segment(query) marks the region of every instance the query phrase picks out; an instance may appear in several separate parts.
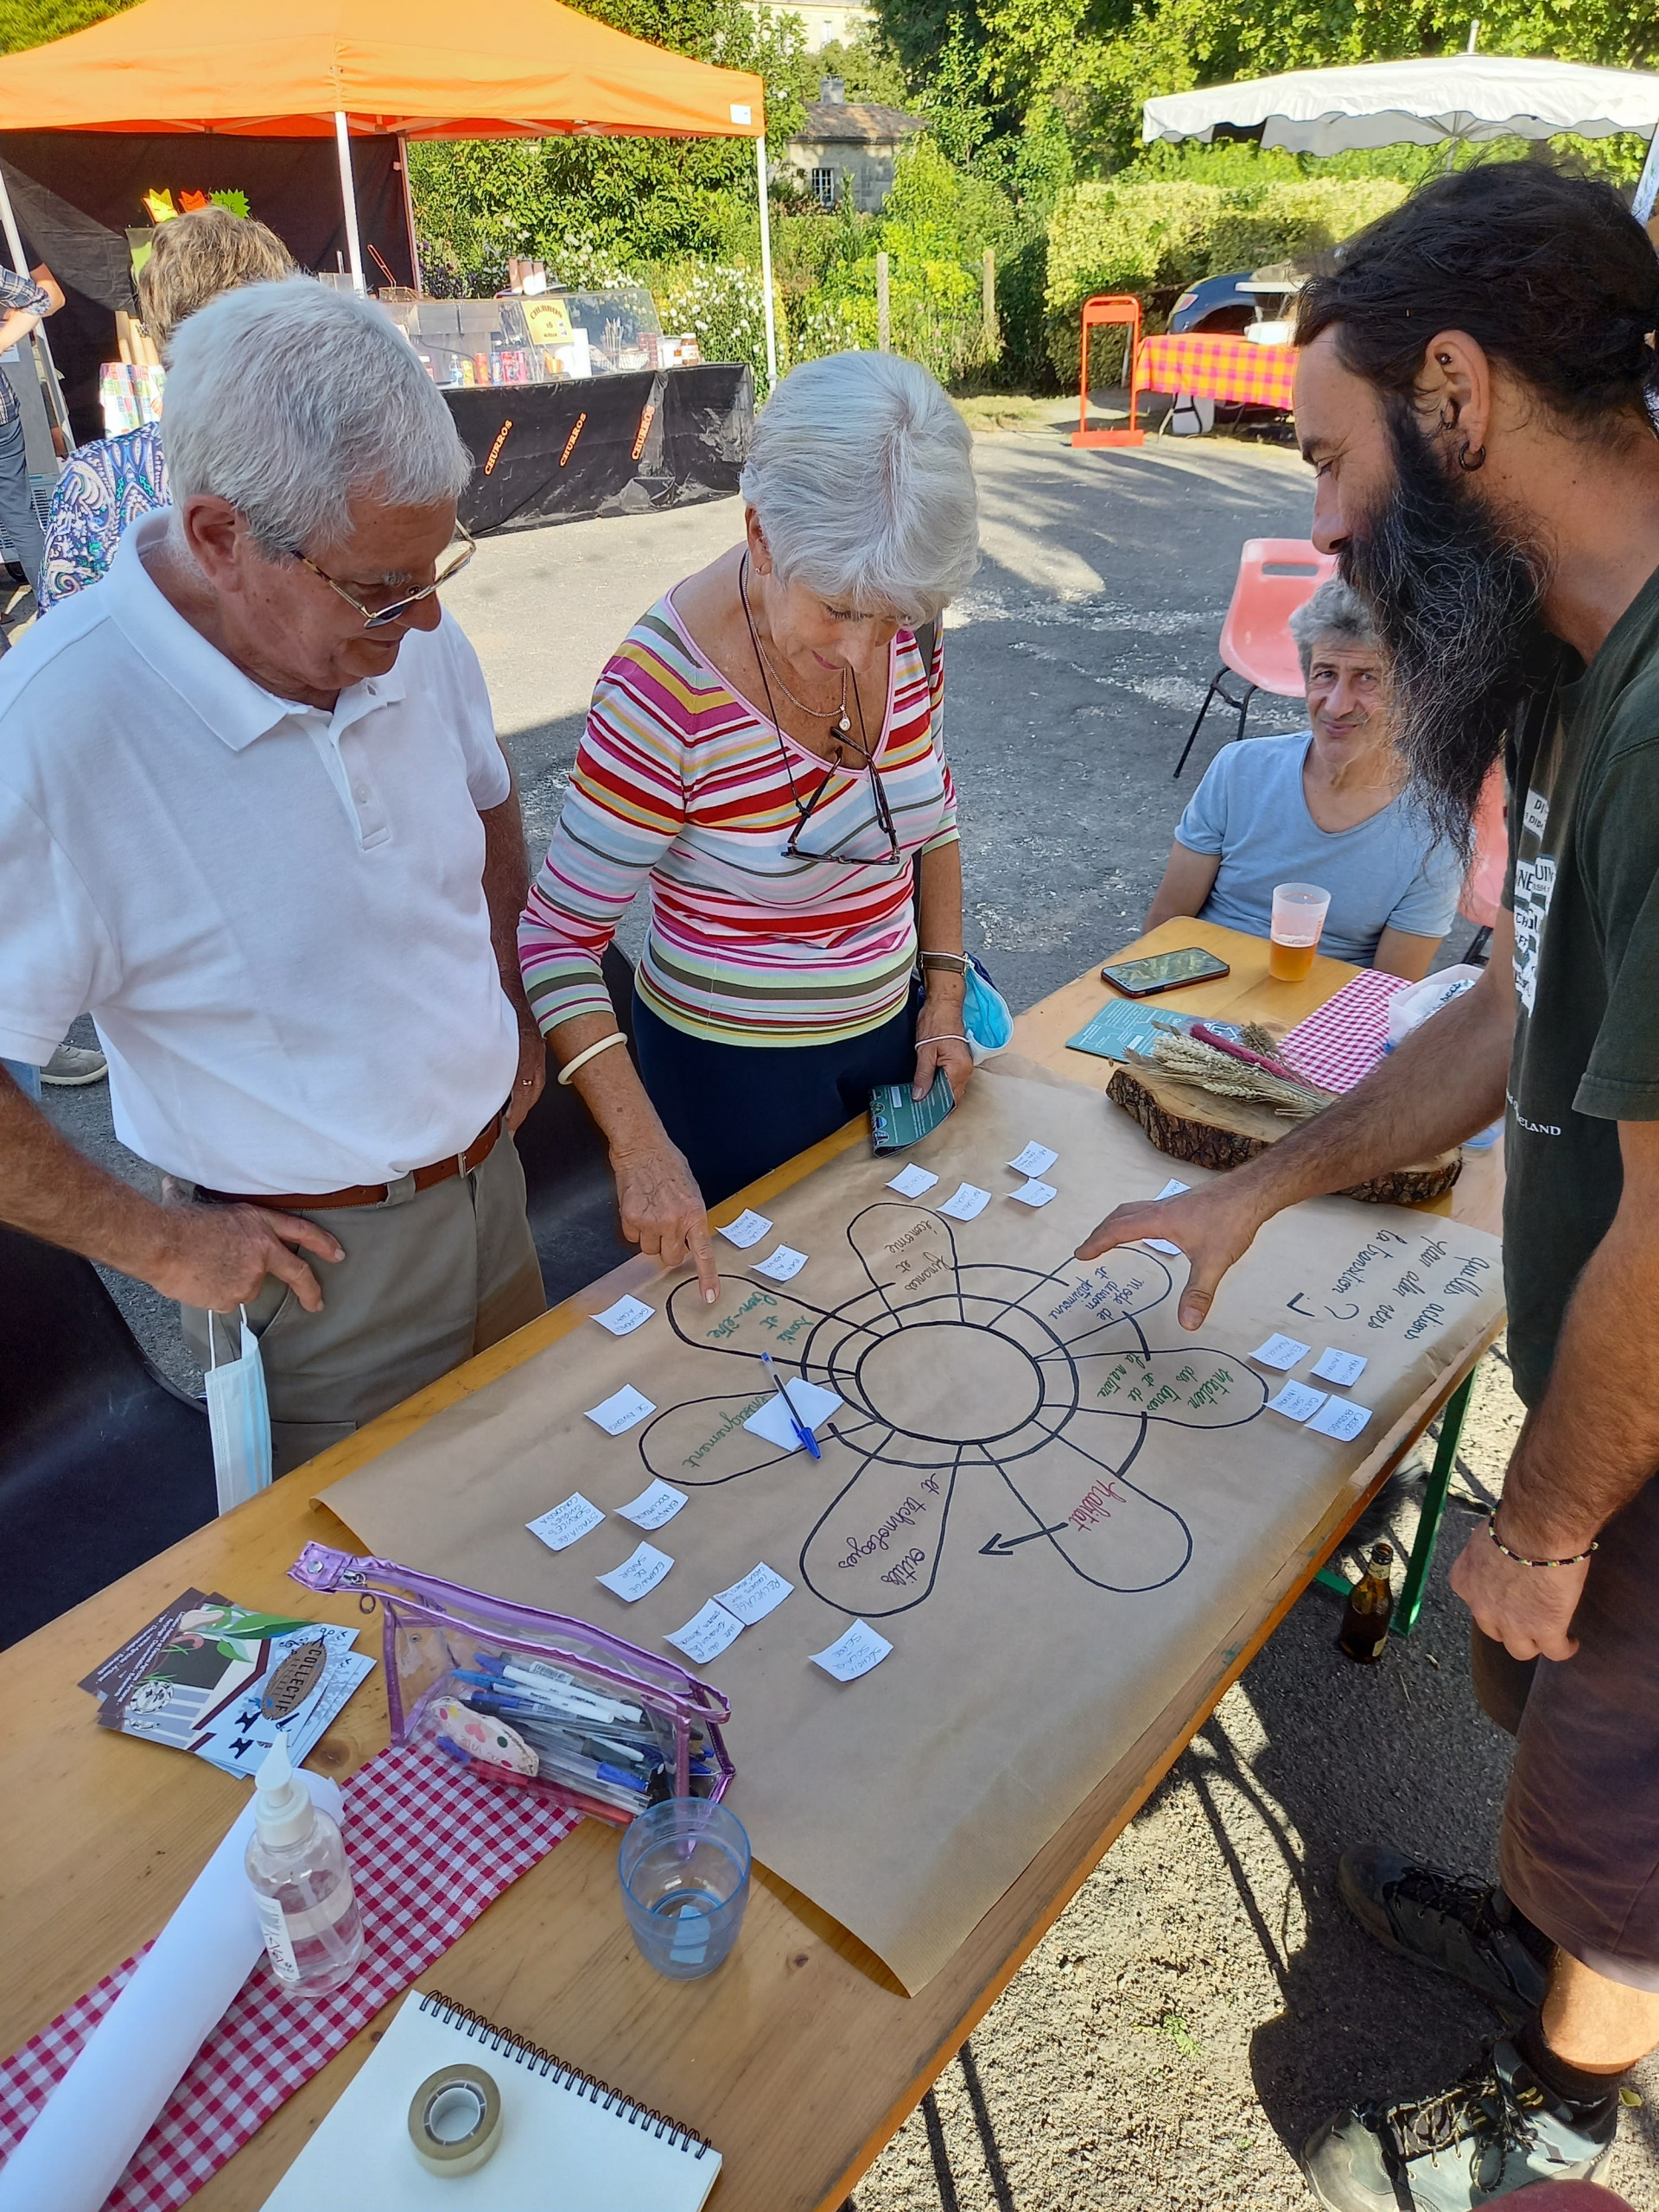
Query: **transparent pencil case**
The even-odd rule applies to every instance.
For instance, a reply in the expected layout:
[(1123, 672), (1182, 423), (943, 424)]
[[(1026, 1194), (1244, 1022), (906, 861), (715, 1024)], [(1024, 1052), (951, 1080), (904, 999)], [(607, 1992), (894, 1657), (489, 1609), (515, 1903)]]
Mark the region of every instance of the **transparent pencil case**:
[(722, 1797), (734, 1773), (720, 1731), (731, 1714), (726, 1697), (683, 1669), (587, 1623), (480, 1592), (389, 1561), (309, 1542), (289, 1575), (313, 1592), (358, 1592), (365, 1611), (382, 1606), (387, 1694), (393, 1744), (419, 1743), (505, 1787), (530, 1789), (622, 1827), (648, 1805), (679, 1796)]

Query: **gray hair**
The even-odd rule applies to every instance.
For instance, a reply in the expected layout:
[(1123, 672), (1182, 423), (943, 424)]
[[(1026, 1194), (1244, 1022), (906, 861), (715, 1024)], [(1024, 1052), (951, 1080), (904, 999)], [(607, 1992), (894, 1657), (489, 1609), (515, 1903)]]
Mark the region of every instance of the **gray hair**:
[(1325, 641), (1351, 650), (1382, 650), (1367, 601), (1338, 575), (1325, 580), (1306, 602), (1293, 612), (1288, 620), (1289, 631), (1297, 646), (1304, 680), (1308, 677), (1315, 648)]
[(760, 519), (781, 581), (800, 582), (825, 600), (917, 623), (933, 620), (967, 584), (978, 563), (978, 534), (971, 432), (938, 382), (921, 367), (896, 355), (850, 351), (798, 365), (779, 385), (760, 416), (740, 490)]
[(202, 494), (219, 495), (246, 517), (258, 545), (271, 555), (340, 542), (349, 533), (353, 496), (367, 493), (390, 505), (422, 508), (459, 495), (472, 464), (442, 397), (404, 337), (378, 305), (301, 276), (233, 289), (200, 308), (179, 327), (170, 348), (162, 435), (172, 502)]

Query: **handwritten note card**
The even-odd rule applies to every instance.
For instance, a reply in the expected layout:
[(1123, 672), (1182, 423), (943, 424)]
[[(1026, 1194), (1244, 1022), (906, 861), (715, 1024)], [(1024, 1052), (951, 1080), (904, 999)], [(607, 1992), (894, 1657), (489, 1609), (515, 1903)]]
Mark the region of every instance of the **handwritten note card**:
[(630, 1295), (626, 1295), (604, 1311), (594, 1314), (592, 1319), (614, 1336), (620, 1337), (632, 1332), (652, 1317), (655, 1308)]
[(715, 1594), (717, 1602), (747, 1626), (755, 1624), (774, 1610), (791, 1592), (794, 1586), (761, 1561), (735, 1585)]
[(687, 1495), (658, 1478), (634, 1500), (616, 1509), (618, 1514), (642, 1529), (655, 1530), (673, 1517), (687, 1503)]
[(643, 1541), (627, 1560), (610, 1573), (595, 1579), (630, 1605), (644, 1596), (661, 1581), (674, 1564), (672, 1558)]
[(856, 1620), (841, 1638), (823, 1651), (810, 1655), (813, 1662), (839, 1681), (847, 1683), (868, 1673), (892, 1651), (892, 1644), (861, 1620)]
[(742, 1631), (743, 1623), (712, 1598), (690, 1621), (677, 1630), (668, 1634), (666, 1640), (677, 1648), (693, 1664), (702, 1665), (722, 1654)]
[(1158, 1202), (1173, 1196), (1185, 1193), (1192, 1187), (1178, 1179), (1170, 1178), (1157, 1195)]
[(1014, 1159), (1007, 1164), (1015, 1172), (1029, 1177), (1039, 1177), (1054, 1165), (1058, 1156), (1056, 1151), (1033, 1140)]
[(1313, 1376), (1344, 1387), (1351, 1386), (1357, 1382), (1369, 1363), (1365, 1357), (1333, 1348), (1326, 1348), (1311, 1371)]
[[(1149, 1249), (1171, 1256), (1181, 1256), (1181, 1247), (1166, 1240), (1147, 1237), (1140, 1240)], [(1179, 1179), (1171, 1178), (1157, 1195), (1158, 1201), (1185, 1192), (1191, 1187)]]
[(556, 1553), (563, 1550), (602, 1522), (606, 1516), (579, 1491), (527, 1524), (528, 1529)]
[(586, 1417), (613, 1436), (620, 1435), (656, 1411), (655, 1406), (635, 1388), (626, 1385), (598, 1406), (586, 1411)]
[(753, 1270), (778, 1282), (791, 1281), (807, 1262), (808, 1255), (781, 1243), (767, 1259), (753, 1263)]
[(938, 1211), (964, 1222), (975, 1219), (990, 1201), (990, 1192), (964, 1181), (961, 1183), (950, 1198), (940, 1203)]
[(717, 1233), (741, 1249), (747, 1249), (757, 1243), (770, 1232), (772, 1225), (769, 1219), (752, 1211), (746, 1210), (735, 1221), (720, 1229)]
[[(781, 1398), (775, 1394), (742, 1424), (745, 1429), (787, 1451), (804, 1449)], [(789, 1397), (802, 1421), (815, 1433), (843, 1403), (838, 1394), (801, 1378), (792, 1378), (786, 1383)]]
[(1324, 1404), (1306, 1424), (1308, 1430), (1344, 1441), (1351, 1440), (1361, 1433), (1371, 1417), (1370, 1410), (1348, 1401), (1328, 1396)]
[(1035, 1210), (1046, 1205), (1058, 1195), (1056, 1187), (1033, 1177), (1010, 1195), (1016, 1200)]
[(1256, 1362), (1282, 1370), (1288, 1370), (1307, 1355), (1311, 1347), (1283, 1334), (1276, 1332), (1249, 1356)]
[(907, 1198), (918, 1198), (938, 1182), (939, 1177), (912, 1163), (906, 1166), (893, 1178), (889, 1179), (887, 1187)]
[(1326, 1394), (1311, 1389), (1300, 1383), (1287, 1382), (1276, 1396), (1268, 1401), (1268, 1408), (1298, 1423), (1305, 1423), (1327, 1402)]

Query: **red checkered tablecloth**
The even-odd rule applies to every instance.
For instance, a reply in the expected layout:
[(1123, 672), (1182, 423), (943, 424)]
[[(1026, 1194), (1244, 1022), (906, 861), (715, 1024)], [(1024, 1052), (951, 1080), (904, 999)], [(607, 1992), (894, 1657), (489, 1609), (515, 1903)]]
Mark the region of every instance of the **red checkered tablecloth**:
[(1294, 383), (1298, 352), (1294, 347), (1263, 346), (1230, 334), (1193, 334), (1157, 336), (1143, 340), (1138, 353), (1138, 383), (1141, 389), (1172, 392), (1186, 392), (1224, 404), (1253, 404), (1290, 411), (1294, 405)]
[(1280, 1056), (1311, 1082), (1332, 1091), (1346, 1092), (1370, 1071), (1383, 1055), (1387, 1045), (1389, 1001), (1397, 993), (1410, 987), (1408, 980), (1382, 971), (1367, 970), (1354, 977), (1319, 1008), (1287, 1034), (1280, 1048)]
[[(343, 1831), (366, 1936), (365, 1960), (347, 1983), (326, 1997), (301, 2002), (283, 1997), (264, 1958), (211, 2034), (106, 2202), (105, 2212), (173, 2212), (378, 2012), (448, 1948), (500, 1893), (570, 1833), (581, 1817), (528, 1792), (493, 1788), (458, 1766), (409, 1746), (383, 1751), (346, 1784)], [(0, 2068), (0, 2160), (10, 2155), (140, 1962), (136, 1955), (78, 2000)]]

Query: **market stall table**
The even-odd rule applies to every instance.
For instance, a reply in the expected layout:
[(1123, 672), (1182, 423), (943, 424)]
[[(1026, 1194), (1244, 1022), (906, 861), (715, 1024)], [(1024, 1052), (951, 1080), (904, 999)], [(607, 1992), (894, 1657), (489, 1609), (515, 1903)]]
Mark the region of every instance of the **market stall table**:
[(1139, 388), (1209, 398), (1218, 404), (1258, 405), (1292, 412), (1297, 353), (1295, 347), (1262, 345), (1230, 334), (1195, 333), (1146, 338), (1139, 348), (1137, 373)]
[[(1348, 1484), (1311, 1536), (1244, 1605), (1175, 1697), (991, 1909), (949, 1963), (913, 1998), (842, 1927), (759, 1867), (742, 1936), (729, 1963), (705, 1982), (667, 1983), (637, 1955), (618, 1904), (613, 1831), (588, 1822), (488, 1910), (416, 1986), (435, 1988), (705, 2133), (725, 2155), (715, 2203), (725, 2212), (832, 2212), (973, 2028), (1386, 1478), (1410, 1440), (1370, 1474)], [(403, 1404), (342, 1445), (17, 1645), (0, 1661), (12, 1719), (0, 1758), (7, 1852), (0, 2037), (13, 2050), (160, 1929), (246, 1793), (206, 1764), (95, 1728), (78, 1678), (184, 1586), (221, 1591), (246, 1604), (291, 1610), (298, 1594), (285, 1573), (308, 1538), (339, 1542), (339, 1523), (310, 1503), (315, 1492), (416, 1432), (437, 1412), (518, 1366), (653, 1271), (638, 1260)], [(1265, 943), (1185, 920), (1166, 925), (1128, 952), (1202, 942), (1231, 961), (1230, 977), (1168, 995), (1171, 1005), (1294, 1022), (1357, 971), (1325, 959), (1296, 986), (1267, 979)], [(366, 2056), (385, 2014), (286, 2105), (194, 2197), (205, 2212), (257, 2208)], [(1103, 1084), (1108, 1065), (1065, 1050), (1065, 1040), (1111, 995), (1092, 970), (1020, 1019), (1014, 1049), (1064, 1075)], [(313, 1754), (312, 1764), (343, 1779), (386, 1742), (385, 1684), (378, 1669)], [(827, 1140), (715, 1211), (719, 1222), (767, 1200), (865, 1136), (861, 1122)], [(1497, 1172), (1484, 1162), (1446, 1201), (1455, 1217), (1486, 1225), (1497, 1202)], [(1445, 1374), (1412, 1433), (1436, 1414), (1484, 1348), (1476, 1344)], [(305, 1611), (362, 1626), (354, 1602), (307, 1597)]]

